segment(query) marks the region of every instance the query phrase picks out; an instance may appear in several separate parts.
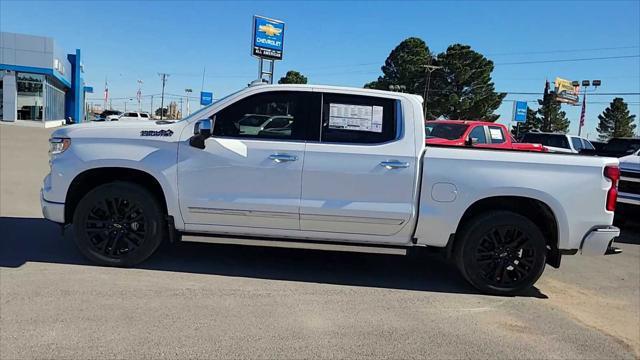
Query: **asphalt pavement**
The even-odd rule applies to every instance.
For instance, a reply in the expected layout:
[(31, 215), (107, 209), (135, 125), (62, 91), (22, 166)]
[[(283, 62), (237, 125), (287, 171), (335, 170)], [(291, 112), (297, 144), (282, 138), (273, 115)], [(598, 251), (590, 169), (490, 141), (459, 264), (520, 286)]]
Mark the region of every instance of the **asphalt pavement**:
[(51, 130), (0, 124), (0, 358), (256, 358), (532, 358), (597, 359), (640, 358), (640, 223), (623, 227), (622, 255), (595, 257), (565, 256), (560, 270), (548, 267), (535, 289), (520, 297), (498, 297), (479, 294), (460, 277), (454, 267), (435, 255), (426, 253), (409, 256), (381, 255), (202, 244), (165, 245), (148, 261), (133, 270), (92, 266), (75, 248), (69, 231), (63, 237), (58, 226), (41, 218), (38, 190), (48, 170), (47, 143)]

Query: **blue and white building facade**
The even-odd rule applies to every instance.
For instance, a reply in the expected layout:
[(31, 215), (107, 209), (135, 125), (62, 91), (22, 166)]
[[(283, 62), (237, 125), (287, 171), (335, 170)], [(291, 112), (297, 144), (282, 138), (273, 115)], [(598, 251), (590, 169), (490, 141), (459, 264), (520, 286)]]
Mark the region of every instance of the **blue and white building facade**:
[(58, 126), (64, 124), (65, 119), (71, 118), (75, 122), (82, 122), (84, 118), (84, 96), (86, 91), (91, 89), (84, 86), (83, 75), (83, 68), (80, 48), (69, 54), (59, 47), (53, 39), (49, 37), (37, 36), (5, 32), (0, 32), (0, 96), (2, 100), (0, 104), (0, 122), (37, 122), (46, 127)]

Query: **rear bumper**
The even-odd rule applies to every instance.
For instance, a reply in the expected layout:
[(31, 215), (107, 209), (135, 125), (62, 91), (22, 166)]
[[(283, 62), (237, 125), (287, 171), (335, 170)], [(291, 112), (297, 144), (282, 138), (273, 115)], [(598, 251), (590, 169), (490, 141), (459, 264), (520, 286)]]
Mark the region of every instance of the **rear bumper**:
[(604, 226), (606, 227), (596, 228), (587, 233), (581, 245), (580, 251), (581, 255), (594, 256), (604, 255), (611, 243), (620, 233), (619, 228), (612, 226)]
[(41, 190), (40, 199), (43, 216), (47, 219), (59, 223), (64, 223), (64, 203), (60, 203), (50, 202), (44, 199), (43, 194)]

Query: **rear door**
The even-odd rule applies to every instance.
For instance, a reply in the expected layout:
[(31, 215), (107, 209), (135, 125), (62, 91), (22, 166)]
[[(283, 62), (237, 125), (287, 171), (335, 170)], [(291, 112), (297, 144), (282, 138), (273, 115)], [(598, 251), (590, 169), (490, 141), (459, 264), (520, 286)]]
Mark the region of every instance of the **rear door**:
[(413, 122), (409, 128), (404, 127), (401, 102), (392, 98), (351, 95), (322, 91), (320, 99), (321, 104), (319, 113), (311, 117), (317, 122), (318, 138), (306, 143), (302, 182), (302, 197), (300, 213), (301, 230), (313, 233), (313, 237), (321, 238), (356, 239), (360, 236), (368, 241), (406, 242), (409, 236), (396, 236), (410, 221), (416, 212), (414, 201), (415, 184), (417, 176)]

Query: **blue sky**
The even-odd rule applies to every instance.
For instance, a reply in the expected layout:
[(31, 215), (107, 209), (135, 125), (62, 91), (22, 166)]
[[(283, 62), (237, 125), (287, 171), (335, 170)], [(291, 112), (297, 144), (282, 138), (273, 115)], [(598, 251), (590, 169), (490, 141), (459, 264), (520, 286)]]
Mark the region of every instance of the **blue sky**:
[[(94, 86), (95, 92), (90, 98), (101, 99), (106, 76), (112, 98), (135, 97), (138, 78), (144, 81), (143, 94), (159, 94), (161, 85), (158, 72), (170, 73), (166, 93), (183, 94), (185, 87), (200, 91), (203, 67), (207, 67), (204, 88), (213, 91), (216, 98), (243, 87), (257, 76), (257, 60), (250, 56), (251, 19), (254, 13), (284, 20), (286, 24), (284, 60), (276, 63), (276, 79), (290, 69), (297, 69), (307, 75), (312, 83), (360, 87), (380, 75), (380, 67), (391, 50), (406, 37), (415, 36), (424, 39), (433, 52), (441, 52), (451, 43), (468, 44), (494, 61), (496, 66), (493, 76), (498, 91), (541, 92), (546, 78), (552, 80), (558, 75), (572, 80), (601, 79), (604, 85), (597, 92), (640, 92), (640, 58), (511, 65), (505, 63), (529, 61), (636, 55), (640, 53), (640, 1), (586, 1), (516, 1), (366, 2), (288, 2), (266, 1), (257, 2), (157, 1), (78, 1), (64, 2), (0, 1), (0, 30), (50, 36), (69, 52), (76, 48), (83, 49), (86, 84)], [(597, 116), (614, 96), (590, 96), (588, 100), (586, 128), (582, 131), (594, 139)], [(563, 106), (571, 121), (571, 132), (576, 134), (580, 107)], [(498, 111), (501, 122), (508, 123), (513, 103), (505, 102)], [(632, 113), (640, 114), (640, 95), (622, 96), (629, 102)], [(537, 96), (508, 94), (507, 99), (535, 100)], [(122, 108), (124, 100), (116, 100), (113, 105)], [(160, 103), (156, 97), (154, 107)]]

